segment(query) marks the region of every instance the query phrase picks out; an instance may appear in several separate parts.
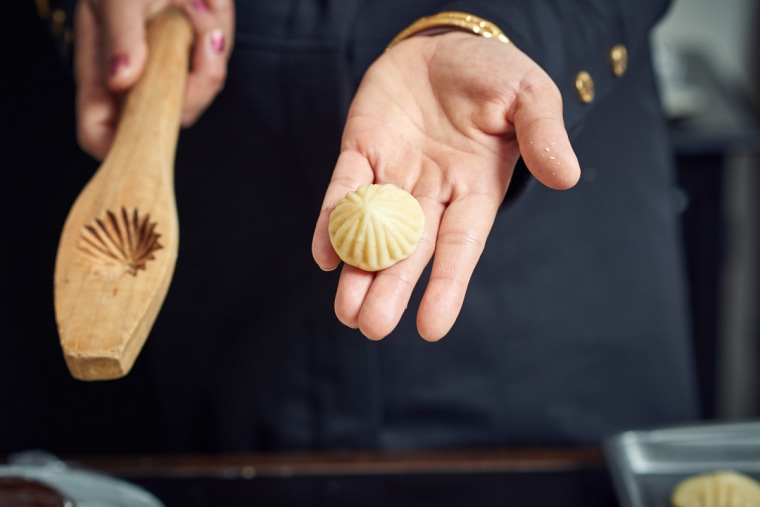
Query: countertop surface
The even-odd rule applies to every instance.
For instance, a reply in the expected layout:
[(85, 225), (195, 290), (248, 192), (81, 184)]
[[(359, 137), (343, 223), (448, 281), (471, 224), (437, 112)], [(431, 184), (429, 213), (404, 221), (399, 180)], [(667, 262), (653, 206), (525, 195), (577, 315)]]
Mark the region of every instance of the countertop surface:
[(479, 451), (408, 453), (377, 453), (373, 452), (199, 455), (123, 456), (72, 456), (60, 458), (71, 467), (80, 467), (121, 479), (143, 488), (169, 506), (300, 506), (470, 506), (531, 507), (555, 506), (613, 507), (618, 505), (602, 452), (595, 448), (572, 448), (567, 449), (514, 449)]

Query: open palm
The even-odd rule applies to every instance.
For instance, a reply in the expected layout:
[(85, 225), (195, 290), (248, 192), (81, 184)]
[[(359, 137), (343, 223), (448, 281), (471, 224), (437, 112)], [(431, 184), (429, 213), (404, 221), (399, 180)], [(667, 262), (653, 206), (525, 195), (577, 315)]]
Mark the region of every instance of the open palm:
[(537, 64), (512, 45), (459, 32), (453, 32), (433, 37), (416, 37), (403, 42), (381, 56), (368, 70), (351, 105), (344, 132), (342, 147), (315, 230), (312, 254), (322, 269), (334, 269), (340, 262), (330, 243), (327, 230), (330, 212), (345, 194), (366, 183), (391, 183), (414, 194), (424, 210), (426, 222), (421, 242), (410, 257), (383, 271), (372, 274), (345, 264), (341, 274), (335, 301), (336, 316), (346, 325), (360, 329), (367, 338), (380, 339), (394, 330), (426, 265), (433, 259), (432, 272), (416, 317), (419, 334), (427, 340), (438, 340), (450, 330), (461, 308), (467, 287), (508, 187), (516, 161), (521, 155), (534, 176), (547, 186), (559, 189), (572, 187), (581, 172), (563, 126), (561, 97), (555, 85)]

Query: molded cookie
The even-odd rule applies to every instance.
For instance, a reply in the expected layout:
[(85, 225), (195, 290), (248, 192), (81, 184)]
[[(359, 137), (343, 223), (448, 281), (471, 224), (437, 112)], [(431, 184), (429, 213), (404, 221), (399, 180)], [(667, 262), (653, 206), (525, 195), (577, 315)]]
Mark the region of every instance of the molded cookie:
[(418, 201), (409, 193), (390, 184), (362, 185), (354, 191), (347, 194), (337, 205), (331, 214), (329, 224), (329, 236), (334, 249), (343, 262), (367, 271), (377, 271), (387, 268), (411, 255), (420, 240), (424, 226), (424, 214)]
[(750, 477), (734, 471), (726, 470), (692, 476), (687, 478), (682, 481), (674, 488), (671, 499), (673, 507), (760, 507), (760, 484)]

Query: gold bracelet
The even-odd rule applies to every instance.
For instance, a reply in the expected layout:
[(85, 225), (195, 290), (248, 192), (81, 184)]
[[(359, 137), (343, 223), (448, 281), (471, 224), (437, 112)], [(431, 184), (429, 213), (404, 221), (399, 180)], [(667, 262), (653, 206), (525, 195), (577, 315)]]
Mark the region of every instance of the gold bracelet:
[(428, 29), (436, 28), (451, 27), (466, 31), (483, 37), (496, 39), (504, 43), (510, 43), (510, 41), (498, 26), (489, 21), (474, 15), (462, 12), (448, 11), (421, 18), (417, 20), (402, 31), (387, 45), (386, 51), (402, 41)]

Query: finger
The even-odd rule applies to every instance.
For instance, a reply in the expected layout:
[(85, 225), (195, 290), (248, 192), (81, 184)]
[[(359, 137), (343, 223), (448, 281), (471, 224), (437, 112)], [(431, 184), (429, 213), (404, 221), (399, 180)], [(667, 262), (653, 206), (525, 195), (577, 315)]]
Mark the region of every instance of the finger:
[(74, 72), (77, 85), (76, 96), (77, 140), (83, 150), (99, 160), (104, 158), (113, 139), (118, 111), (118, 99), (106, 87), (104, 60), (99, 39), (98, 24), (88, 2), (79, 2), (75, 12), (75, 30), (77, 34), (74, 51)]
[(459, 315), (470, 279), (485, 246), (486, 239), (491, 229), (502, 197), (496, 194), (471, 193), (452, 202), (446, 210), (439, 229), (431, 275), (419, 308), (417, 318), (418, 331), (423, 338), (429, 341), (437, 341), (447, 334)]
[[(409, 257), (384, 270), (377, 272), (358, 309), (357, 326), (366, 337), (375, 340), (382, 339), (395, 329), (407, 307), (413, 291), (425, 268), (433, 255), (439, 222), (443, 207), (440, 203), (425, 197), (417, 196), (425, 214), (425, 225), (423, 233), (415, 250)], [(358, 304), (358, 299), (352, 303)]]
[(192, 0), (185, 4), (184, 11), (191, 21), (195, 29), (196, 37), (192, 55), (191, 72), (188, 78), (185, 103), (182, 119), (183, 126), (190, 126), (204, 112), (224, 86), (227, 74), (227, 64), (234, 42), (234, 3), (230, 0)]
[(355, 151), (344, 150), (338, 158), (332, 178), (325, 195), (320, 213), (316, 224), (312, 242), (312, 250), (313, 258), (320, 268), (326, 271), (334, 270), (340, 262), (339, 258), (331, 244), (328, 231), (330, 214), (338, 203), (348, 192), (356, 190), (362, 184), (370, 184), (374, 182), (374, 172), (367, 159)]
[(364, 271), (351, 265), (345, 264), (342, 269), (338, 284), (334, 305), (335, 314), (339, 321), (348, 327), (355, 329), (359, 329), (359, 317), (362, 305), (375, 278), (375, 273)]
[(151, 5), (145, 1), (111, 2), (103, 2), (99, 18), (102, 28), (103, 39), (102, 43), (105, 48), (107, 79), (108, 86), (111, 90), (118, 91), (126, 90), (133, 86), (139, 77), (145, 64), (147, 54), (146, 31), (146, 20), (149, 14), (149, 8), (157, 10), (169, 4), (167, 0), (159, 2), (155, 2)]
[(525, 81), (529, 83), (519, 90), (517, 104), (514, 115), (515, 128), (521, 154), (526, 165), (533, 175), (543, 184), (553, 189), (566, 189), (575, 185), (580, 177), (580, 166), (570, 143), (564, 124), (562, 113), (562, 101), (560, 93), (551, 81), (539, 82)]

